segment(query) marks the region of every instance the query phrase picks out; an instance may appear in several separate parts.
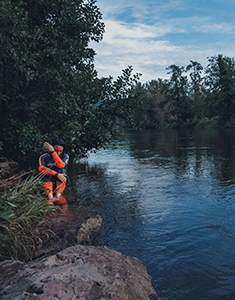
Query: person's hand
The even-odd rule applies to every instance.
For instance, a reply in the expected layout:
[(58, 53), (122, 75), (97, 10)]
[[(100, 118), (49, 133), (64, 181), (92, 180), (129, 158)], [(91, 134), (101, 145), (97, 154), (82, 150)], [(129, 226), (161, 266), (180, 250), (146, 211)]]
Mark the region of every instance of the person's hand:
[(46, 141), (44, 144), (44, 148), (49, 152), (51, 152), (55, 151), (54, 147), (48, 143)]
[(57, 175), (58, 181), (59, 179), (62, 183), (66, 183), (67, 179), (66, 175), (62, 173), (60, 173)]

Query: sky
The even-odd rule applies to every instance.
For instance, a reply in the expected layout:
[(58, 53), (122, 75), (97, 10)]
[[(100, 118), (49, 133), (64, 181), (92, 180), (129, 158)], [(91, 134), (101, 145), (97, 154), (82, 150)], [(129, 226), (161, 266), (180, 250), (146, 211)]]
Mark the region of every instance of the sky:
[(95, 68), (98, 72), (98, 77), (106, 77), (111, 76), (115, 79), (122, 74), (122, 70), (126, 68), (130, 65), (133, 67), (133, 73), (142, 73), (141, 82), (145, 82), (159, 78), (166, 79), (170, 77), (166, 68), (173, 64), (186, 67), (190, 62), (190, 60), (199, 62), (205, 68), (208, 63), (208, 57), (215, 56), (221, 54), (231, 58), (235, 56), (235, 0), (97, 0), (96, 4), (100, 9), (105, 27), (105, 33), (102, 41), (98, 43), (91, 42), (90, 46), (96, 51), (95, 62)]

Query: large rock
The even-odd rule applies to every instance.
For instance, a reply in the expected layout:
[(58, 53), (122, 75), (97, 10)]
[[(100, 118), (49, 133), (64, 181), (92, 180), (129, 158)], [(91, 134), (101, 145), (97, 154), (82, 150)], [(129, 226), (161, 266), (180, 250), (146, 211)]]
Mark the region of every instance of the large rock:
[(35, 231), (35, 234), (40, 237), (41, 243), (41, 247), (34, 253), (34, 258), (36, 258), (47, 255), (51, 255), (56, 253), (70, 246), (73, 246), (77, 244), (81, 244), (90, 245), (93, 241), (101, 229), (102, 225), (102, 218), (94, 213), (84, 208), (75, 209), (77, 208), (73, 206), (66, 206), (61, 208), (63, 210), (56, 215), (52, 216), (45, 220), (39, 223)]
[(80, 245), (76, 245), (65, 249), (54, 255), (49, 256), (45, 258), (39, 258), (33, 261), (26, 263), (7, 261), (0, 264), (1, 273), (0, 278), (1, 289), (0, 294), (0, 299), (5, 300), (25, 300), (29, 299), (40, 300), (73, 300), (77, 299), (84, 300), (106, 300), (110, 299), (117, 300), (151, 300), (158, 299), (151, 283), (151, 277), (147, 274), (145, 266), (137, 259), (132, 257), (127, 257), (116, 251), (111, 250), (105, 247), (99, 247)]

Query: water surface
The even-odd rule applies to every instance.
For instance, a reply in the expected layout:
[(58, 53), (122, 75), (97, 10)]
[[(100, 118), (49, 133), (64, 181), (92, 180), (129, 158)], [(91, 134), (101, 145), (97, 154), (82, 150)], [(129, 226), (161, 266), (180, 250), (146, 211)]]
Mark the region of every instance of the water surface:
[(108, 149), (101, 150), (96, 153), (91, 153), (87, 159), (83, 159), (72, 171), (72, 182), (75, 187), (79, 206), (85, 205), (91, 207), (101, 215), (104, 221), (104, 228), (99, 239), (100, 243), (119, 251), (126, 255), (135, 256), (145, 264), (148, 272), (153, 277), (153, 284), (158, 295), (164, 299), (189, 300), (210, 300), (235, 299), (235, 182), (234, 178), (235, 156), (235, 130), (218, 130), (184, 131), (168, 130), (136, 132), (132, 130), (123, 130), (119, 139), (112, 142)]

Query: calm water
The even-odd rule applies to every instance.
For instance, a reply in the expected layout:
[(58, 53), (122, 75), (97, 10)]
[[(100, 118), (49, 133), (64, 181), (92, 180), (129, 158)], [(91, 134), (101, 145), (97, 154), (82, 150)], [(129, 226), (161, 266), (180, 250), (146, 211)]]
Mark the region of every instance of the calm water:
[(83, 159), (72, 171), (72, 180), (76, 190), (77, 205), (93, 207), (104, 219), (104, 227), (99, 242), (126, 255), (135, 256), (145, 264), (148, 272), (153, 277), (153, 284), (159, 296), (165, 299), (190, 300), (213, 299), (211, 300), (235, 299), (235, 131), (230, 130), (184, 131), (169, 130), (136, 132), (131, 130), (126, 130), (121, 133), (120, 138), (111, 144), (109, 148), (89, 155), (88, 159)]

